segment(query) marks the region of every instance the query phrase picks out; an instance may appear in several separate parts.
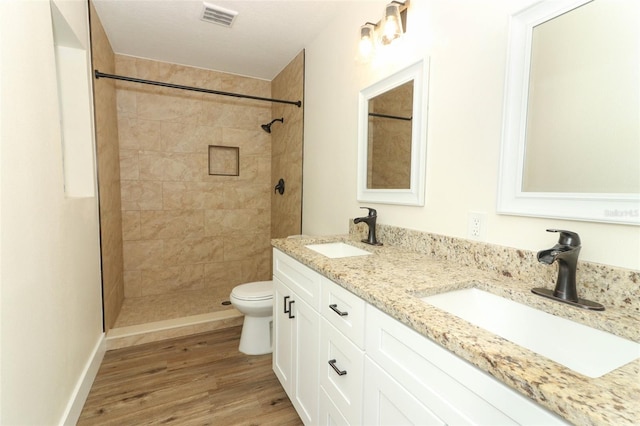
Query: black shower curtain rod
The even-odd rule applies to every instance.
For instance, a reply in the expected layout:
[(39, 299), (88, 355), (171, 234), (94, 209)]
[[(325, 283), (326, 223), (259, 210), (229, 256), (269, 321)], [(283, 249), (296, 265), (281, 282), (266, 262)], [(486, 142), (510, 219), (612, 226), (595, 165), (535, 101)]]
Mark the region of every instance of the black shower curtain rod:
[(131, 82), (146, 84), (177, 89), (226, 96), (263, 101), (296, 105), (296, 106), (301, 107), (301, 101), (292, 101), (260, 97), (235, 93), (212, 90), (202, 88), (187, 86), (155, 81), (136, 78), (116, 75), (103, 73), (95, 69), (95, 79), (105, 78)]
[(369, 116), (384, 118), (402, 120), (407, 121), (411, 121), (412, 119), (412, 117), (406, 117), (396, 116), (378, 113), (369, 113)]

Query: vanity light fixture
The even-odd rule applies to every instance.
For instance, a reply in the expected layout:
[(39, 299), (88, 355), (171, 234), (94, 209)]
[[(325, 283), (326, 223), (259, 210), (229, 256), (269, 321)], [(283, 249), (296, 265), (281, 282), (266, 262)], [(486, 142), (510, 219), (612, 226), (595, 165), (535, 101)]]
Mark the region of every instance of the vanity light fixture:
[(375, 51), (377, 44), (388, 45), (403, 34), (406, 26), (406, 17), (409, 1), (410, 0), (400, 1), (395, 0), (385, 6), (385, 12), (382, 20), (377, 23), (366, 22), (360, 29), (359, 54), (361, 58), (366, 60), (371, 58)]

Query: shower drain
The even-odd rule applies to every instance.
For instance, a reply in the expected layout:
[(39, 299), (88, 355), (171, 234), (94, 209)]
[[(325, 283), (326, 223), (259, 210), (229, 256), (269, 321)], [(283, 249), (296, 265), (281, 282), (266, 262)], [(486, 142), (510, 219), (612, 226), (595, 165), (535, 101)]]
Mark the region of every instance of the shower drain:
[(224, 306), (232, 305), (231, 304), (231, 302), (227, 300), (223, 301), (220, 303)]

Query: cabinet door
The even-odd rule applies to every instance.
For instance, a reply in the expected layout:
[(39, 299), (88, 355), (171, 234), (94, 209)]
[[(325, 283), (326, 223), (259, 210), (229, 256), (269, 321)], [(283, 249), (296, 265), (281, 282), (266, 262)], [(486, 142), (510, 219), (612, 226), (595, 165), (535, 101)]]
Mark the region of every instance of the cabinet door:
[(417, 425), (442, 425), (446, 424), (388, 374), (366, 356), (365, 359), (365, 380), (363, 424), (370, 425), (386, 425), (390, 426)]
[(274, 348), (272, 358), (272, 366), (273, 370), (290, 399), (293, 399), (291, 391), (293, 360), (292, 355), (293, 319), (289, 318), (289, 302), (292, 298), (293, 292), (284, 285), (278, 278), (274, 277), (274, 290), (273, 333), (274, 339), (273, 344)]
[(320, 392), (319, 411), (319, 426), (349, 426), (350, 424), (345, 418), (321, 386)]
[(367, 305), (366, 348), (367, 356), (380, 366), (421, 402), (449, 424), (466, 424), (511, 425), (518, 424), (547, 425), (566, 424), (562, 419), (533, 402), (449, 351), (372, 306)]
[(295, 317), (292, 321), (293, 325), (293, 349), (292, 402), (303, 422), (307, 425), (317, 424), (318, 420), (319, 388), (318, 355), (319, 350), (320, 316), (314, 309), (298, 297), (294, 292), (289, 304), (291, 313)]

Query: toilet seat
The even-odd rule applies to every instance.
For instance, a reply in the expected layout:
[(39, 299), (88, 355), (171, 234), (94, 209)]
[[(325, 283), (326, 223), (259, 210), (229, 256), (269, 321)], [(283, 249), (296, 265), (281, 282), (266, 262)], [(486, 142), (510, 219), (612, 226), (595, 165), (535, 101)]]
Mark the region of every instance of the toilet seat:
[(262, 281), (260, 282), (255, 282), (239, 285), (232, 289), (231, 296), (239, 300), (254, 301), (268, 300), (273, 298), (273, 281)]

